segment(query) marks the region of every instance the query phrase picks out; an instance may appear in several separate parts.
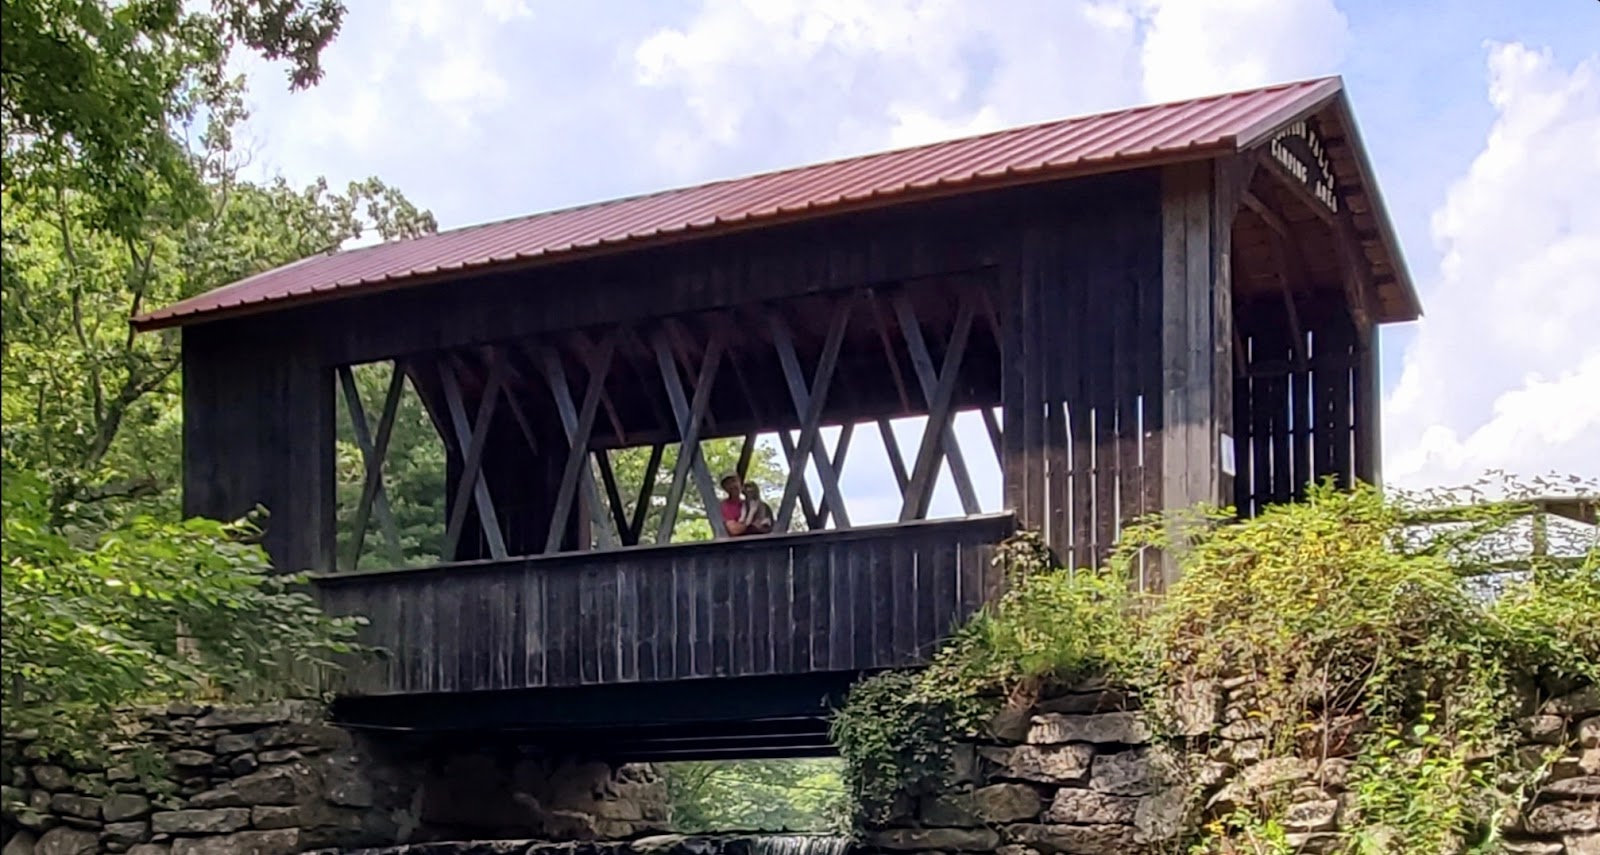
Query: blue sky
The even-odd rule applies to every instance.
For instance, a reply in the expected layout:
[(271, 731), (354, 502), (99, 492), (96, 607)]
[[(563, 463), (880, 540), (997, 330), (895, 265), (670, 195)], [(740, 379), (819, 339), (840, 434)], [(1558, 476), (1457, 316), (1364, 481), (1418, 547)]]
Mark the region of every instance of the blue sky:
[(1409, 486), (1463, 482), (1492, 467), (1533, 475), (1553, 470), (1600, 477), (1600, 192), (1600, 3), (1590, 0), (1384, 2), (1380, 0), (699, 0), (556, 3), (543, 0), (352, 0), (343, 33), (326, 57), (327, 79), (314, 91), (288, 95), (275, 68), (246, 63), (252, 82), (252, 169), (302, 182), (323, 174), (337, 182), (378, 174), (452, 227), (602, 199), (1085, 112), (1330, 73), (1342, 74), (1429, 317), (1383, 334), (1386, 474)]

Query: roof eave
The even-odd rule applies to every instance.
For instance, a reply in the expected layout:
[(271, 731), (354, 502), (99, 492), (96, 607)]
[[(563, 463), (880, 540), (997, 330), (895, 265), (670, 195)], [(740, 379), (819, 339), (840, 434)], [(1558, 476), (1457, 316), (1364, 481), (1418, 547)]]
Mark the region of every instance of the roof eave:
[(576, 262), (754, 230), (806, 222), (971, 194), (1136, 170), (1207, 159), (1240, 150), (1234, 137), (1228, 136), (1209, 144), (1134, 158), (1115, 158), (1090, 164), (1076, 164), (1013, 172), (903, 190), (813, 208), (765, 213), (736, 222), (713, 222), (655, 235), (517, 258), (494, 260), (429, 273), (347, 284), (308, 293), (287, 295), (204, 310), (184, 310), (183, 302), (133, 318), (130, 324), (139, 333), (278, 312), (331, 301), (364, 297), (404, 288), (418, 287), (470, 276), (519, 271)]
[(1355, 165), (1359, 178), (1367, 192), (1373, 218), (1377, 226), (1379, 240), (1390, 257), (1395, 281), (1400, 288), (1405, 301), (1404, 313), (1392, 313), (1378, 319), (1382, 323), (1400, 323), (1418, 320), (1423, 316), (1421, 301), (1378, 183), (1347, 93), (1341, 90), (1331, 104), (1350, 139)]

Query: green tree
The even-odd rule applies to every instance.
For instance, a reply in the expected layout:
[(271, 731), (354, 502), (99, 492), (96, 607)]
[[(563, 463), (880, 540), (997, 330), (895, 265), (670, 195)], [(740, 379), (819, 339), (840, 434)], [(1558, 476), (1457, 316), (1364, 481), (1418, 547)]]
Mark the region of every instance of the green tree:
[(281, 181), (243, 182), (233, 134), (245, 117), (242, 81), (224, 74), (228, 51), (238, 48), (289, 61), (293, 85), (309, 85), (320, 74), (316, 58), (337, 30), (343, 8), (325, 0), (220, 0), (205, 10), (171, 0), (4, 0), (0, 13), (0, 117), (4, 240), (0, 268), (0, 469), (4, 474), (3, 579), (6, 613), (0, 637), (0, 702), (6, 727), (37, 727), (69, 749), (92, 746), (112, 710), (127, 703), (196, 694), (234, 697), (309, 691), (332, 654), (345, 650), (353, 624), (323, 617), (291, 578), (274, 577), (248, 523), (177, 519), (174, 487), (179, 469), (178, 340), (175, 333), (135, 336), (128, 322), (142, 310), (201, 292), (374, 232), (385, 239), (433, 231), (433, 217), (375, 178), (335, 191), (321, 180), (302, 190)]
[(698, 761), (666, 764), (662, 767), (668, 786), (672, 829), (685, 833), (738, 830), (749, 831), (846, 831), (850, 821), (849, 794), (841, 775), (842, 763), (835, 759), (798, 759), (784, 760)]
[(102, 532), (86, 544), (75, 543), (50, 526), (45, 514), (46, 485), (34, 474), (3, 467), (3, 517), (5, 620), (0, 626), (0, 714), (8, 729), (38, 728), (46, 744), (68, 753), (89, 753), (119, 706), (177, 696), (242, 697), (307, 693), (318, 689), (334, 654), (347, 652), (357, 621), (324, 617), (306, 593), (291, 589), (295, 579), (272, 575), (264, 551), (251, 543), (249, 526), (201, 520), (173, 523), (139, 515)]
[(288, 63), (291, 87), (302, 89), (321, 78), (320, 54), (339, 31), (345, 7), (334, 0), (221, 0), (202, 6), (169, 0), (4, 0), (0, 13), (0, 120), (4, 133), (3, 185), (10, 191), (38, 171), (60, 171), (67, 164), (95, 222), (126, 238), (145, 233), (149, 209), (175, 201), (205, 200), (201, 179), (175, 126), (203, 114), (231, 109), (229, 94), (237, 85), (227, 80), (224, 64), (235, 48)]

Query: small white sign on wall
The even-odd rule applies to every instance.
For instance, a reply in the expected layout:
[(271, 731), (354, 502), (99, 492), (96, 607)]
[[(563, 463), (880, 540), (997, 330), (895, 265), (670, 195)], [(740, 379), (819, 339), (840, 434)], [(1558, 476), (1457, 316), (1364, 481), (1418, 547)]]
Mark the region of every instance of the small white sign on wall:
[(1224, 433), (1220, 435), (1220, 467), (1223, 474), (1230, 477), (1236, 475), (1235, 443), (1233, 438), (1230, 434)]

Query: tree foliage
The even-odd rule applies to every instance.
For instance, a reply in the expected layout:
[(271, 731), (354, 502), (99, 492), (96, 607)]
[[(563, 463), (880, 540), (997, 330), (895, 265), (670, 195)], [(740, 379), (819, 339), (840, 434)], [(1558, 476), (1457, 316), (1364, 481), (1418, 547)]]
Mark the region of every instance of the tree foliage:
[(5, 0), (0, 13), (0, 115), (4, 241), (0, 259), (0, 459), (4, 474), (3, 704), (6, 727), (37, 727), (69, 748), (90, 747), (113, 707), (171, 696), (297, 693), (312, 688), (329, 655), (346, 649), (352, 623), (324, 618), (290, 577), (274, 576), (248, 522), (178, 520), (176, 486), (180, 465), (178, 334), (134, 335), (129, 321), (140, 313), (373, 233), (385, 239), (432, 231), (433, 218), (376, 178), (336, 190), (321, 180), (299, 189), (281, 179), (245, 180), (246, 157), (233, 142), (245, 115), (242, 81), (225, 74), (229, 51), (247, 51), (288, 63), (295, 87), (316, 82), (320, 53), (337, 31), (344, 8), (327, 0), (218, 0), (208, 6), (164, 0)]
[(5, 619), (0, 637), (0, 677), (4, 682), (2, 715), (8, 728), (37, 728), (48, 745), (82, 751), (120, 705), (173, 697), (304, 694), (316, 690), (333, 654), (349, 652), (356, 620), (324, 617), (292, 577), (272, 575), (264, 552), (250, 541), (251, 527), (197, 519), (171, 523), (139, 515), (95, 534), (86, 544), (76, 544), (45, 519), (45, 487), (35, 475), (6, 468), (3, 482)]
[(849, 793), (842, 783), (840, 762), (829, 759), (698, 761), (663, 764), (662, 769), (668, 785), (672, 828), (682, 834), (721, 831), (844, 831), (849, 821)]

